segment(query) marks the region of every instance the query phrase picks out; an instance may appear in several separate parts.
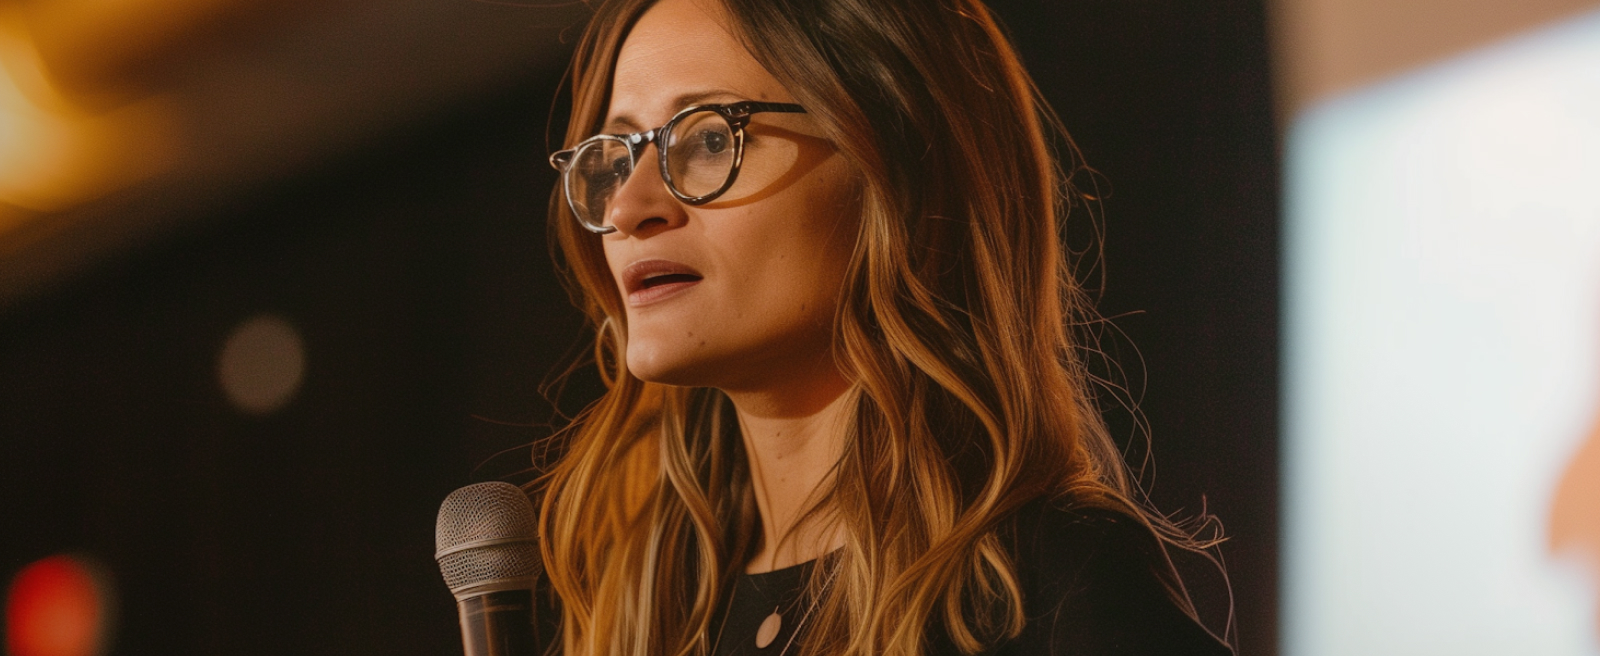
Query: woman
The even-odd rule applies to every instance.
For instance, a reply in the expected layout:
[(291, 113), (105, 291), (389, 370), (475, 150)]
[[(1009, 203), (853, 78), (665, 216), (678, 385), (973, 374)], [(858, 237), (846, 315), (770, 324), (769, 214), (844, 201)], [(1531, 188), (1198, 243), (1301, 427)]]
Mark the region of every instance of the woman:
[(1060, 223), (1073, 196), (1051, 154), (1048, 112), (987, 9), (974, 0), (620, 0), (602, 4), (579, 47), (572, 71), (573, 109), (565, 149), (551, 157), (564, 181), (552, 201), (552, 226), (572, 290), (597, 329), (596, 355), (609, 390), (567, 430), (561, 458), (534, 487), (542, 499), (541, 536), (549, 586), (559, 600), (560, 650), (582, 655), (1046, 653), (1228, 653), (1196, 620), (1162, 546), (1204, 547), (1142, 504), (1097, 411), (1071, 330), (1087, 313), (1059, 242)]

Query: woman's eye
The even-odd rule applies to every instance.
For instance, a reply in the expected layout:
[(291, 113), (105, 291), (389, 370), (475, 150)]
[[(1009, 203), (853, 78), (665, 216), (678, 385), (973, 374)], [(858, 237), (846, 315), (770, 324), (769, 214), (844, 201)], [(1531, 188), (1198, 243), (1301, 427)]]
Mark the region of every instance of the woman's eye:
[(708, 154), (714, 155), (719, 154), (726, 150), (729, 144), (730, 139), (729, 135), (720, 131), (708, 130), (696, 135), (695, 141), (695, 145), (698, 146), (697, 150), (701, 150)]

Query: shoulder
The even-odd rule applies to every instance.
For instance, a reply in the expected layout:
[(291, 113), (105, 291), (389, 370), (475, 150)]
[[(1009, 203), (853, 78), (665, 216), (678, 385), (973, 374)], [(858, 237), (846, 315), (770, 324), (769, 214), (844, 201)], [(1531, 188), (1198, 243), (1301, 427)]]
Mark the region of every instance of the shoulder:
[(1058, 501), (1036, 500), (1020, 509), (1004, 532), (1023, 589), (1027, 623), (1022, 634), (995, 652), (1004, 655), (1061, 654), (1231, 654), (1229, 648), (1194, 619), (1165, 548), (1147, 524), (1125, 511), (1095, 507), (1071, 507)]
[(1026, 583), (1044, 587), (1082, 585), (1112, 576), (1132, 576), (1168, 587), (1176, 587), (1177, 581), (1163, 544), (1147, 524), (1129, 512), (1105, 507), (1072, 505), (1060, 500), (1038, 499), (1019, 508), (1006, 530), (1009, 546), (1019, 572)]

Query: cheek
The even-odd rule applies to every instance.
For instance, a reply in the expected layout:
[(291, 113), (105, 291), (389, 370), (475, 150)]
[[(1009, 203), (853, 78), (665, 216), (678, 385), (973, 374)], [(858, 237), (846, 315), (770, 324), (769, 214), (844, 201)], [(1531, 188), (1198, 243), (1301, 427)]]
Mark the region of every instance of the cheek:
[(855, 243), (858, 220), (835, 203), (810, 205), (810, 216), (798, 219), (781, 239), (776, 239), (767, 252), (775, 254), (763, 260), (761, 278), (765, 280), (774, 305), (785, 308), (789, 317), (813, 324), (829, 324), (838, 303), (842, 285)]
[(859, 236), (862, 221), (860, 195), (857, 182), (853, 177), (845, 177), (845, 171), (839, 171), (833, 184), (824, 190), (819, 190), (812, 205), (818, 209), (812, 219), (812, 237), (815, 242), (814, 253), (822, 277), (826, 279), (830, 292), (837, 295), (854, 252)]

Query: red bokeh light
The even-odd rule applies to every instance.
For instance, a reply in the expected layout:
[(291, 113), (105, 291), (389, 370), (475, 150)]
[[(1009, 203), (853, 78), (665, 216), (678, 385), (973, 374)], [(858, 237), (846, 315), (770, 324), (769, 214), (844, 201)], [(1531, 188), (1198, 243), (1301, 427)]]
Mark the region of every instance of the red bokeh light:
[(12, 582), (7, 597), (5, 611), (6, 656), (94, 656), (100, 653), (108, 612), (102, 580), (92, 565), (71, 556), (57, 555), (34, 562), (19, 572)]

